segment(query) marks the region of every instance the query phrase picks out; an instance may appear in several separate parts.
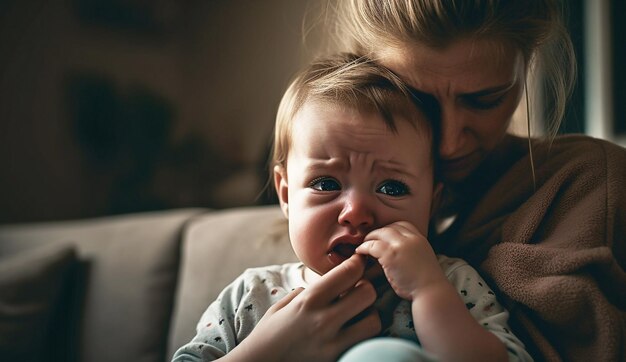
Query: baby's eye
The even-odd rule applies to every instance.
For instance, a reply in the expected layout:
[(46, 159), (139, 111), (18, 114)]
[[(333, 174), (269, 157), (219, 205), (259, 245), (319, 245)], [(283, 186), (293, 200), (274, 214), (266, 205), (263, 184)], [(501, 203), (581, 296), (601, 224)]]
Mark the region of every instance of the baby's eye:
[(309, 187), (315, 190), (322, 191), (337, 191), (341, 189), (339, 182), (332, 178), (328, 177), (321, 177), (312, 181), (309, 185)]
[(389, 196), (398, 197), (403, 196), (409, 194), (409, 189), (407, 185), (402, 182), (395, 180), (388, 180), (383, 182), (381, 186), (376, 190), (377, 193), (381, 193)]

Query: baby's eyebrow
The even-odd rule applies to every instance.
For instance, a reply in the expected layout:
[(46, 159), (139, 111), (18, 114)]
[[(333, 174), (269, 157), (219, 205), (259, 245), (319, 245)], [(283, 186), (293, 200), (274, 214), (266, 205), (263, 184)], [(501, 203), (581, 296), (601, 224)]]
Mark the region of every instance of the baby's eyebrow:
[[(324, 172), (341, 170), (350, 168), (349, 163), (342, 159), (310, 159), (305, 167), (312, 172)], [(407, 165), (397, 161), (391, 160), (386, 161), (376, 161), (373, 165), (372, 171), (401, 176), (408, 178), (415, 178), (419, 176), (406, 170), (407, 169)]]
[(417, 177), (412, 173), (407, 171), (407, 166), (400, 163), (392, 161), (388, 161), (384, 163), (376, 163), (376, 167), (387, 173), (397, 174), (408, 177)]
[(317, 170), (341, 169), (344, 165), (344, 162), (340, 160), (326, 159), (312, 159), (308, 161), (307, 168), (314, 171)]

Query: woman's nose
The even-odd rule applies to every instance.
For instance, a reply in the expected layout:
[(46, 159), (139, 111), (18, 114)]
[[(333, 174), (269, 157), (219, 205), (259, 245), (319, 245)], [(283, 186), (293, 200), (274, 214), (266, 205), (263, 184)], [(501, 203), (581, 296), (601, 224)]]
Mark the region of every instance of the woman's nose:
[(440, 136), (439, 153), (440, 157), (444, 159), (457, 157), (462, 155), (462, 151), (467, 135), (466, 122), (461, 112), (456, 111), (454, 107), (450, 106), (448, 107), (442, 107), (440, 118)]
[(362, 195), (358, 195), (356, 191), (347, 196), (342, 209), (338, 218), (339, 224), (353, 227), (355, 229), (371, 227), (374, 223), (374, 213), (369, 196)]

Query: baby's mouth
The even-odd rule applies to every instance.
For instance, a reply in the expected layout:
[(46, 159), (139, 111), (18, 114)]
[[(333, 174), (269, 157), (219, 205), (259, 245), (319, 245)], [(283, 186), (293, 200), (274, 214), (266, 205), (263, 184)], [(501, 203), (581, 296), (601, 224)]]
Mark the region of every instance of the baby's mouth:
[[(348, 259), (357, 252), (356, 250), (360, 244), (343, 243), (339, 243), (331, 249), (328, 253), (328, 257), (332, 260), (337, 264), (339, 264), (344, 261)], [(376, 259), (370, 256), (366, 256), (366, 269), (371, 269), (371, 267), (377, 264)]]
[(346, 259), (350, 258), (355, 252), (356, 247), (357, 249), (357, 245), (350, 244), (344, 243), (343, 243), (336, 245), (331, 251), (331, 253), (334, 253), (340, 256), (345, 259)]
[(328, 257), (331, 262), (335, 265), (339, 265), (344, 261), (350, 258), (355, 252), (357, 245), (352, 244), (348, 243), (340, 243), (335, 245), (332, 249), (328, 251)]
[[(354, 254), (356, 249), (359, 245), (352, 244), (346, 243), (342, 243), (335, 246), (327, 255), (337, 257), (344, 260), (348, 259)], [(375, 264), (377, 260), (370, 256), (367, 256), (366, 261), (366, 268), (368, 268)]]

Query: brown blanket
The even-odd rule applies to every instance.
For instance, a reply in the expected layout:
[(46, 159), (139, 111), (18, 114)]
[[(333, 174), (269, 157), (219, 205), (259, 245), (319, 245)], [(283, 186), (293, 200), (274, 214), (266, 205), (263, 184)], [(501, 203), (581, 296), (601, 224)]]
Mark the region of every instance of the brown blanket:
[(501, 301), (511, 311), (511, 326), (524, 341), (532, 354), (539, 360), (620, 361), (626, 360), (626, 205), (626, 150), (610, 143), (582, 136), (558, 137), (552, 144), (536, 141), (533, 146), (537, 183), (533, 185), (527, 148), (517, 140), (508, 162), (500, 162), (477, 172), (471, 186), (465, 185), (467, 195), (479, 195), (465, 199), (465, 212), (461, 212), (454, 225), (436, 242), (441, 252), (465, 258), (479, 270), (499, 291)]

